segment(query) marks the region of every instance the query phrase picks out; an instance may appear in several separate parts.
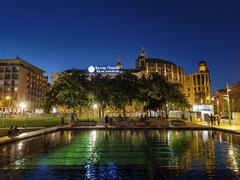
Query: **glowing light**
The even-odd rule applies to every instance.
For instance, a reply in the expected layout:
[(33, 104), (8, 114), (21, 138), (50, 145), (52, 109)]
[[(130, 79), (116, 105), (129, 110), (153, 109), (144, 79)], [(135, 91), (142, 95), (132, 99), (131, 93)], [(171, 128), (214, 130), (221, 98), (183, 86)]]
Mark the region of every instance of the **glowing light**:
[(98, 107), (97, 104), (94, 103), (93, 106), (94, 110), (95, 109)]
[(21, 102), (20, 105), (20, 107), (23, 109), (27, 107), (25, 106), (27, 106), (25, 102)]
[(6, 99), (9, 100), (12, 98), (10, 96), (6, 96)]
[(88, 68), (88, 72), (92, 73), (95, 72), (95, 67), (93, 66), (89, 66)]
[(92, 152), (94, 149), (96, 142), (96, 130), (92, 130), (94, 131), (91, 131), (90, 136), (90, 151)]
[(23, 145), (23, 143), (21, 142), (19, 143), (18, 144), (18, 150), (21, 150)]
[(235, 148), (234, 150), (233, 146), (230, 146), (228, 152), (232, 168), (232, 170), (238, 172), (239, 170), (239, 165), (237, 161), (235, 151), (234, 153)]

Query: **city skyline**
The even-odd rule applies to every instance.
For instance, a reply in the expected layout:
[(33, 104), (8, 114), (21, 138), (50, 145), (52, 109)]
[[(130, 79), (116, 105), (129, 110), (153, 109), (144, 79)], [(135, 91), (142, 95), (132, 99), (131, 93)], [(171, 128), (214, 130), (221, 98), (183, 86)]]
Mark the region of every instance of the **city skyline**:
[(240, 4), (239, 2), (232, 3), (228, 1), (219, 2), (215, 1), (210, 2), (204, 1), (198, 1), (194, 3), (189, 1), (182, 3), (176, 1), (166, 2), (151, 1), (151, 3), (144, 1), (127, 1), (115, 2), (107, 1), (103, 3), (96, 1), (85, 2), (68, 1), (30, 1), (24, 0), (20, 2), (14, 0), (6, 2), (1, 1), (2, 10), (0, 13), (0, 22), (3, 26), (0, 30), (0, 58), (15, 58), (17, 54), (23, 59), (45, 70), (50, 78), (51, 73), (73, 68), (87, 69), (91, 65), (115, 65), (117, 57), (120, 56), (124, 68), (133, 68), (142, 47), (144, 47), (148, 56), (170, 60), (174, 63), (183, 67), (186, 75), (197, 71), (197, 65), (200, 60), (207, 61), (211, 76), (212, 91), (224, 88), (226, 83), (230, 84), (239, 81), (239, 48), (237, 44), (239, 41), (238, 33), (240, 29), (240, 25), (237, 21), (240, 15), (238, 11)]

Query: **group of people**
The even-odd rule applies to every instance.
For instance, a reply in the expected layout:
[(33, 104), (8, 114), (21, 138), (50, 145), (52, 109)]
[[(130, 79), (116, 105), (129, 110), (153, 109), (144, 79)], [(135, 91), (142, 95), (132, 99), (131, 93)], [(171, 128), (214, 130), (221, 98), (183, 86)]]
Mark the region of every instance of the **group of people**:
[(12, 125), (8, 131), (8, 136), (11, 136), (9, 137), (14, 136), (15, 136), (19, 134), (20, 132), (20, 131), (17, 127), (16, 125), (13, 129), (13, 127)]
[(122, 121), (123, 119), (120, 113), (118, 117), (118, 119), (117, 117), (115, 121), (112, 117), (107, 116), (109, 115), (107, 114), (104, 119), (105, 119), (105, 127), (109, 126), (108, 125), (113, 123)]
[(208, 123), (210, 126), (214, 125), (218, 125), (219, 127), (221, 119), (221, 118), (217, 113), (215, 116), (211, 114), (209, 117), (208, 122)]

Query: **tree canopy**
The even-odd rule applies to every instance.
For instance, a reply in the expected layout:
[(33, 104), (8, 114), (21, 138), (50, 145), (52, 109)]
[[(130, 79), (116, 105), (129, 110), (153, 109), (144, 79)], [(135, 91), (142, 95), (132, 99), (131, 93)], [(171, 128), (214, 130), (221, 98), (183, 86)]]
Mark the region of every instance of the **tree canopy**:
[(158, 74), (153, 74), (148, 77), (137, 78), (134, 74), (127, 72), (114, 76), (103, 76), (99, 74), (91, 77), (84, 75), (80, 70), (70, 70), (72, 71), (65, 72), (61, 74), (57, 82), (54, 83), (47, 95), (47, 100), (46, 107), (48, 108), (52, 106), (62, 106), (69, 109), (76, 110), (82, 107), (88, 107), (94, 103), (98, 103), (101, 114), (103, 117), (106, 107), (114, 107), (125, 114), (125, 106), (134, 104), (132, 102), (140, 102), (148, 110), (160, 110), (165, 109), (167, 105), (173, 105), (177, 107), (186, 107), (188, 104), (186, 99), (181, 90), (181, 85), (167, 82), (167, 80), (162, 76)]

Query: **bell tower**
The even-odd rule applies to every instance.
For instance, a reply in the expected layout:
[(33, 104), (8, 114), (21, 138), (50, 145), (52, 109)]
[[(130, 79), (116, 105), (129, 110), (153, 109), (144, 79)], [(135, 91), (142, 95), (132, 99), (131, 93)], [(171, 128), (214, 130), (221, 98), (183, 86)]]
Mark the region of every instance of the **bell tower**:
[(136, 69), (141, 70), (146, 70), (146, 61), (147, 57), (145, 53), (144, 49), (143, 47), (138, 58), (136, 61)]
[(120, 56), (117, 57), (117, 62), (116, 66), (118, 69), (122, 69), (122, 65), (120, 61)]

